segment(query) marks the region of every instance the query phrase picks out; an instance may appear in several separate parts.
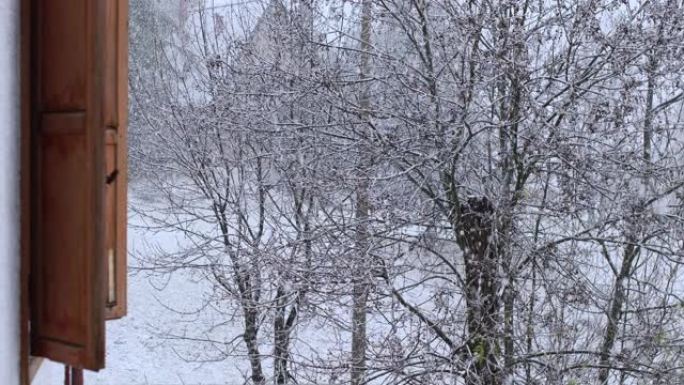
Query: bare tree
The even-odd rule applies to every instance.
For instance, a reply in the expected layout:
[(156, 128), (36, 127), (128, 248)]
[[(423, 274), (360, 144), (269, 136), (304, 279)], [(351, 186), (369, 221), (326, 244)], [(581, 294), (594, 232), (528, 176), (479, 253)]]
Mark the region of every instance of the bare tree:
[[(141, 72), (132, 81), (141, 135), (135, 147), (141, 161), (140, 186), (153, 186), (153, 199), (138, 206), (150, 229), (179, 233), (180, 244), (142, 262), (162, 274), (188, 269), (212, 285), (210, 298), (235, 333), (213, 327), (201, 334), (165, 334), (218, 350), (213, 359), (243, 357), (249, 383), (455, 384), (474, 385), (535, 384), (669, 384), (682, 375), (678, 330), (684, 322), (681, 304), (683, 173), (682, 104), (684, 15), (682, 4), (667, 0), (640, 3), (585, 0), (578, 2), (525, 1), (365, 0), (358, 2), (269, 0), (235, 5), (193, 4), (176, 26), (135, 53)], [(326, 334), (326, 342), (311, 342), (303, 335)]]

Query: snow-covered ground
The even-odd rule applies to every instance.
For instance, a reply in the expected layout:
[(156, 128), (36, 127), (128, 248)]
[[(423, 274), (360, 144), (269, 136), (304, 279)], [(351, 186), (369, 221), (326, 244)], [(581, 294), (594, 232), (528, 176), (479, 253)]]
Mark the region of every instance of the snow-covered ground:
[[(87, 372), (86, 377), (87, 384), (92, 385), (144, 384), (157, 385), (186, 384), (217, 384), (236, 385), (242, 383), (240, 373), (230, 361), (199, 364), (187, 362), (176, 354), (173, 346), (155, 337), (153, 333), (166, 323), (175, 321), (178, 315), (167, 309), (155, 298), (159, 293), (143, 276), (131, 276), (129, 283), (129, 315), (122, 320), (107, 322), (107, 351), (106, 362), (107, 368), (97, 373)], [(35, 385), (63, 385), (63, 366), (49, 363), (40, 369)], [(192, 300), (197, 291), (191, 281), (183, 282), (179, 280), (173, 287), (173, 291), (179, 293), (173, 298)]]
[[(186, 336), (195, 337), (212, 330), (206, 337), (222, 341), (237, 339), (238, 350), (242, 347), (239, 316), (232, 321), (213, 306), (207, 306), (207, 293), (211, 292), (211, 287), (207, 282), (182, 272), (173, 273), (170, 277), (160, 277), (136, 268), (138, 264), (137, 257), (163, 249), (172, 252), (181, 242), (182, 234), (153, 232), (139, 228), (142, 220), (133, 213), (129, 217), (129, 240), (128, 315), (122, 319), (107, 322), (106, 368), (99, 372), (85, 372), (86, 385), (243, 385), (249, 372), (247, 359), (237, 351), (231, 351), (236, 357), (220, 356), (228, 347), (196, 341), (182, 340), (173, 336)], [(293, 341), (293, 356), (319, 361), (327, 359), (311, 352), (331, 352), (325, 347), (345, 338), (328, 330), (317, 321), (299, 326), (297, 342)], [(64, 381), (64, 365), (45, 361), (41, 367), (32, 385), (62, 385)], [(273, 368), (267, 360), (264, 364), (264, 371), (269, 375)], [(270, 354), (271, 348), (265, 344), (261, 349), (263, 354)]]
[[(189, 362), (179, 356), (178, 345), (160, 338), (158, 332), (163, 331), (165, 327), (179, 323), (179, 314), (170, 308), (191, 309), (200, 302), (205, 287), (195, 281), (178, 276), (162, 288), (161, 283), (149, 278), (143, 273), (129, 275), (128, 315), (124, 319), (107, 322), (107, 343), (106, 368), (98, 373), (88, 372), (85, 380), (88, 385), (135, 385), (139, 384), (160, 385), (185, 384), (189, 385), (212, 384), (238, 385), (243, 383), (241, 373), (236, 367), (237, 362), (228, 360), (206, 363)], [(174, 242), (171, 236), (157, 236), (153, 238), (132, 226), (129, 231), (129, 250), (133, 253), (142, 252), (153, 245)], [(38, 373), (33, 385), (63, 385), (63, 366), (52, 363), (45, 363)], [(202, 324), (202, 319), (196, 319), (197, 324)]]

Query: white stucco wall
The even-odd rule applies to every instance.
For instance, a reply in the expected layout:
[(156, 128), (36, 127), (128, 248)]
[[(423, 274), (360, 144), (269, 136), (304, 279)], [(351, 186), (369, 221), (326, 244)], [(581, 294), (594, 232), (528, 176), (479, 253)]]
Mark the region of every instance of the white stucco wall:
[(19, 385), (19, 270), (20, 266), (19, 251), (19, 132), (20, 105), (19, 100), (19, 0), (0, 0), (0, 381), (4, 384)]

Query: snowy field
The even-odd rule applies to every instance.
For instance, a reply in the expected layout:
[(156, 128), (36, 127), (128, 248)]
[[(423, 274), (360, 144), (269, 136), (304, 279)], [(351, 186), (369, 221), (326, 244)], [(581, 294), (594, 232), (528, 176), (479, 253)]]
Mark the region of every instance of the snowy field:
[[(229, 379), (241, 378), (239, 371), (231, 362), (206, 363), (202, 364), (186, 362), (174, 352), (173, 347), (152, 336), (156, 329), (169, 322), (174, 322), (178, 315), (167, 309), (155, 298), (160, 294), (143, 276), (131, 276), (129, 282), (129, 315), (122, 320), (108, 322), (107, 327), (107, 344), (106, 369), (98, 373), (86, 373), (86, 382), (91, 385), (147, 384), (154, 385), (189, 384), (241, 384), (241, 381), (232, 381)], [(50, 363), (42, 367), (34, 383), (38, 385), (63, 385), (63, 366)], [(191, 302), (198, 290), (192, 282), (179, 282), (173, 291), (183, 292), (178, 298), (185, 299)]]
[[(243, 384), (242, 375), (236, 363), (229, 361), (200, 363), (187, 361), (178, 350), (178, 344), (163, 339), (159, 334), (166, 326), (179, 324), (181, 317), (174, 309), (192, 309), (202, 298), (204, 287), (190, 279), (174, 278), (173, 282), (158, 282), (143, 273), (129, 275), (128, 315), (124, 319), (107, 322), (106, 369), (97, 373), (87, 372), (85, 380), (88, 385), (122, 385), (126, 384), (173, 385), (177, 384), (198, 385), (220, 384), (233, 385)], [(129, 231), (129, 249), (132, 253), (141, 252), (152, 245), (174, 242), (173, 237), (147, 239), (144, 233), (133, 226)], [(63, 385), (63, 366), (47, 362), (41, 368), (34, 382), (35, 385)], [(202, 325), (205, 320), (194, 318), (194, 322)]]
[[(85, 383), (91, 385), (243, 385), (249, 373), (247, 359), (239, 352), (231, 351), (236, 357), (221, 357), (222, 348), (213, 349), (203, 342), (182, 340), (174, 337), (181, 335), (194, 336), (210, 329), (214, 330), (211, 339), (230, 341), (241, 336), (241, 319), (237, 316), (231, 325), (224, 314), (206, 305), (206, 296), (212, 289), (206, 282), (183, 273), (174, 273), (169, 280), (138, 269), (136, 255), (140, 256), (162, 248), (168, 251), (176, 248), (183, 235), (170, 233), (155, 233), (140, 229), (140, 219), (132, 213), (129, 217), (129, 240), (128, 315), (122, 319), (107, 322), (106, 368), (99, 372), (85, 372)], [(344, 337), (336, 335), (318, 324), (300, 324), (298, 341), (293, 348), (293, 356), (315, 357), (311, 354), (312, 348), (320, 351), (326, 351), (325, 347)], [(41, 367), (32, 385), (64, 385), (64, 365), (45, 361)], [(272, 365), (265, 360), (264, 370), (269, 375), (272, 370)], [(261, 346), (262, 354), (269, 354), (272, 349), (268, 346)], [(217, 328), (213, 326), (223, 323), (228, 325)]]

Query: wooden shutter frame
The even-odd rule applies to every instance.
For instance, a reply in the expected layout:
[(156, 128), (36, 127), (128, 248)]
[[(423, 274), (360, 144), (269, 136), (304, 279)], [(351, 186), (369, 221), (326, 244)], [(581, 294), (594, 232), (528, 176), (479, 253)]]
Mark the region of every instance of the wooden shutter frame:
[(110, 70), (114, 72), (112, 87), (115, 91), (112, 102), (115, 106), (112, 118), (105, 120), (106, 133), (105, 146), (114, 145), (115, 161), (114, 170), (107, 170), (107, 173), (116, 172), (115, 177), (106, 188), (114, 188), (114, 212), (112, 218), (108, 218), (108, 227), (112, 227), (113, 239), (110, 244), (106, 244), (105, 259), (109, 258), (109, 248), (113, 248), (115, 258), (113, 279), (115, 279), (116, 299), (114, 303), (108, 303), (106, 310), (106, 316), (108, 320), (121, 318), (127, 314), (127, 182), (128, 178), (127, 155), (128, 94), (128, 1), (114, 0), (108, 0), (109, 11), (108, 18), (109, 27), (107, 40), (111, 44), (113, 39), (113, 46), (109, 47), (113, 66)]
[[(105, 332), (104, 327), (104, 289), (102, 283), (106, 276), (102, 256), (104, 252), (103, 204), (104, 198), (104, 136), (101, 129), (102, 119), (101, 98), (102, 88), (103, 48), (105, 5), (103, 0), (86, 0), (81, 3), (71, 4), (58, 3), (53, 0), (31, 0), (31, 61), (30, 164), (30, 250), (31, 260), (30, 278), (31, 294), (31, 353), (82, 368), (98, 370), (104, 367)], [(42, 182), (52, 177), (43, 171), (42, 146), (48, 140), (46, 149), (59, 152), (59, 148), (68, 149), (59, 138), (72, 133), (83, 137), (87, 186), (82, 191), (86, 207), (79, 207), (83, 212), (83, 238), (86, 242), (82, 263), (78, 265), (58, 266), (47, 260), (46, 247), (42, 241), (45, 234), (42, 227), (42, 201), (52, 196), (47, 194)], [(45, 99), (45, 75), (50, 73), (49, 64), (45, 62), (44, 51), (51, 48), (42, 38), (46, 38), (52, 21), (57, 28), (67, 28), (67, 19), (84, 27), (83, 45), (84, 63), (82, 111), (70, 111), (71, 105), (78, 109), (78, 90), (79, 83), (70, 83), (64, 101), (51, 106), (54, 101)], [(75, 312), (83, 324), (71, 325), (79, 336), (77, 344), (66, 334), (55, 335), (57, 324), (50, 326), (52, 332), (45, 333), (44, 328), (51, 324), (42, 322), (53, 315), (44, 309), (49, 300), (50, 288), (44, 287), (51, 277), (60, 276), (59, 268), (82, 272), (78, 277), (84, 285), (73, 300), (80, 305)], [(47, 8), (55, 11), (55, 6), (64, 8), (56, 10), (61, 19), (45, 14)], [(81, 4), (83, 14), (71, 13), (69, 7)], [(75, 31), (67, 29), (58, 29), (67, 36)], [(75, 55), (78, 64), (78, 51), (62, 53)], [(53, 72), (50, 80), (60, 82)], [(61, 271), (68, 276), (68, 270)]]
[(21, 257), (20, 270), (20, 353), (20, 385), (30, 385), (33, 378), (31, 371), (30, 341), (30, 331), (29, 327), (30, 313), (29, 284), (31, 252), (30, 244), (31, 214), (30, 204), (31, 146), (30, 134), (31, 128), (31, 69), (32, 57), (31, 52), (32, 30), (31, 16), (32, 0), (22, 0), (20, 6), (21, 27), (20, 44), (21, 55), (20, 60), (21, 113), (20, 156), (21, 160), (20, 197), (20, 225), (21, 229), (20, 242), (20, 253)]
[[(21, 241), (20, 298), (21, 310), (18, 316), (20, 324), (20, 355), (19, 364), (21, 385), (30, 384), (43, 359), (37, 355), (51, 356), (50, 349), (31, 337), (31, 269), (36, 250), (33, 246), (32, 221), (35, 211), (32, 207), (32, 192), (36, 186), (32, 186), (34, 161), (33, 156), (34, 137), (32, 133), (39, 120), (35, 119), (36, 112), (34, 106), (39, 84), (36, 77), (37, 67), (36, 63), (37, 51), (34, 43), (39, 36), (41, 21), (37, 18), (38, 0), (20, 0), (21, 28), (20, 42), (21, 60), (20, 72), (21, 84), (21, 179), (20, 183), (21, 197)], [(124, 0), (94, 0), (95, 6), (103, 8), (113, 4), (116, 10), (116, 19), (113, 24), (116, 29), (115, 50), (115, 79), (116, 119), (115, 130), (116, 154), (118, 174), (115, 185), (115, 194), (118, 204), (115, 221), (116, 230), (115, 247), (118, 253), (116, 265), (117, 299), (115, 306), (106, 307), (106, 315), (108, 319), (119, 318), (125, 315), (127, 311), (126, 261), (127, 183), (127, 154), (128, 32), (128, 2)], [(94, 339), (101, 341), (102, 349), (93, 355), (98, 358), (91, 362), (72, 362), (79, 367), (99, 368), (104, 364), (104, 328), (100, 336)], [(102, 254), (98, 260), (104, 268), (106, 255)], [(106, 122), (101, 121), (99, 126), (102, 130), (103, 139)], [(96, 59), (102, 59), (103, 55), (95, 54)], [(107, 103), (106, 99), (102, 95), (102, 103)], [(102, 62), (94, 64), (102, 68)], [(104, 307), (104, 302), (96, 302)], [(99, 31), (106, 34), (112, 31)], [(105, 293), (103, 286), (101, 297)]]

